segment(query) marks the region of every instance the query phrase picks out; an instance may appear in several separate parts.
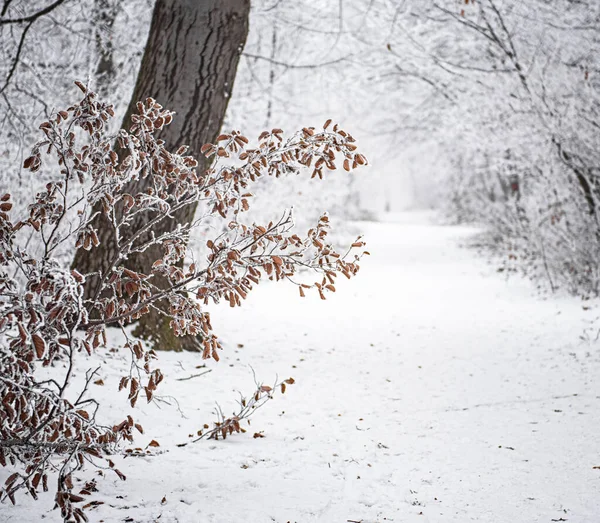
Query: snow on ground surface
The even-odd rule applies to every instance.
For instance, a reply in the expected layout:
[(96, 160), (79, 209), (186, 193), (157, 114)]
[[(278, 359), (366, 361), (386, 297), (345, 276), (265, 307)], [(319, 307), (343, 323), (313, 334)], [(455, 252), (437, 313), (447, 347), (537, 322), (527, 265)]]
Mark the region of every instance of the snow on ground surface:
[[(269, 284), (256, 288), (242, 308), (213, 310), (213, 326), (227, 343), (220, 362), (207, 362), (213, 372), (186, 381), (176, 381), (202, 371), (195, 366), (203, 364), (196, 354), (160, 354), (161, 368), (167, 376), (160, 393), (176, 398), (184, 417), (175, 407), (144, 405), (131, 412), (147, 429), (135, 444), (144, 448), (153, 437), (161, 444), (155, 456), (118, 460), (127, 482), (110, 475), (100, 481), (97, 499), (107, 502), (89, 513), (91, 521), (258, 523), (278, 522), (540, 522), (599, 523), (600, 515), (600, 349), (591, 326), (596, 312), (584, 310), (579, 299), (537, 297), (530, 283), (517, 277), (508, 280), (461, 243), (476, 233), (473, 229), (432, 225), (427, 214), (410, 213), (388, 217), (383, 223), (360, 223), (372, 254), (354, 281), (341, 280), (336, 294), (323, 303), (315, 294), (301, 300), (293, 286)], [(251, 365), (261, 382), (293, 376), (297, 382), (256, 413), (248, 433), (217, 442), (207, 441), (176, 447), (212, 419), (215, 400), (230, 414), (239, 390), (250, 394), (254, 387)], [(34, 503), (22, 494), (18, 506), (0, 506), (1, 522), (60, 521), (49, 495)], [(102, 376), (106, 385), (93, 391), (115, 409), (109, 414), (122, 420), (127, 395), (114, 392), (126, 362), (104, 354)], [(263, 431), (265, 438), (253, 439), (253, 432)]]

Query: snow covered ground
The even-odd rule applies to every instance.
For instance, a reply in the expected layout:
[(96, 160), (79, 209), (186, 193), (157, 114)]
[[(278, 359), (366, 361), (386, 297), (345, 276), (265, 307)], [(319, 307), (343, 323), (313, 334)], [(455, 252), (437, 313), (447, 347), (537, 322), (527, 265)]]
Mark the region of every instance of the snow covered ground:
[[(129, 477), (125, 483), (110, 475), (98, 482), (99, 493), (92, 498), (106, 502), (88, 513), (91, 521), (256, 523), (315, 522), (539, 522), (600, 523), (600, 349), (593, 326), (597, 313), (577, 299), (537, 297), (530, 283), (517, 277), (508, 279), (460, 244), (476, 232), (468, 228), (431, 225), (428, 215), (409, 213), (390, 217), (382, 223), (361, 223), (371, 252), (355, 281), (341, 280), (336, 294), (323, 303), (315, 294), (301, 300), (296, 289), (285, 285), (261, 285), (239, 309), (220, 308), (213, 312), (213, 326), (226, 342), (220, 363), (208, 362), (213, 371), (200, 377), (177, 381), (203, 371), (195, 367), (204, 363), (194, 354), (160, 354), (160, 366), (167, 377), (159, 392), (177, 399), (178, 405), (142, 405), (131, 413), (147, 430), (135, 443), (144, 448), (152, 438), (161, 443), (152, 456), (121, 459), (118, 467)], [(212, 423), (215, 400), (228, 415), (234, 407), (238, 390), (250, 394), (254, 387), (251, 367), (264, 383), (292, 376), (297, 382), (255, 414), (249, 432), (220, 441), (204, 441), (177, 447), (205, 423)], [(0, 506), (0, 522), (60, 521), (49, 496), (34, 503), (22, 494), (18, 506)], [(93, 392), (115, 408), (113, 416), (121, 419), (127, 397), (116, 394), (117, 377), (127, 364), (118, 357), (104, 355), (102, 375), (105, 384)], [(253, 439), (252, 433), (262, 431), (264, 438)]]

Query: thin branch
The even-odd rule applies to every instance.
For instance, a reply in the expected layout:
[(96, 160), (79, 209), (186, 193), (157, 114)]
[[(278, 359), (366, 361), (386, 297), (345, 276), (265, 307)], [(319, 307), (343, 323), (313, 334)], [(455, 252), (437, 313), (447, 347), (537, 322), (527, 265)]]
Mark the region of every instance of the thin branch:
[[(57, 0), (46, 7), (35, 13), (31, 15), (19, 18), (5, 19), (0, 18), (0, 25), (11, 24), (29, 23), (33, 22), (39, 18), (51, 12), (67, 0)], [(4, 6), (1, 14), (4, 15), (7, 9), (10, 1), (4, 4)]]
[(26, 26), (21, 35), (16, 54), (10, 70), (3, 86), (0, 90), (0, 94), (3, 93), (8, 86), (16, 70), (24, 45), (26, 35), (29, 30), (33, 24), (34, 21), (30, 21)]
[(212, 369), (209, 369), (201, 373), (195, 374), (185, 378), (177, 378), (176, 381), (185, 381), (198, 377), (202, 376), (211, 372), (212, 372)]
[(292, 64), (275, 60), (271, 58), (259, 55), (248, 53), (243, 53), (243, 56), (254, 59), (263, 60), (273, 64), (278, 65), (290, 69), (314, 69), (324, 67), (335, 64), (345, 61), (353, 55), (348, 55), (331, 61), (325, 62), (318, 64), (306, 64), (302, 65)]

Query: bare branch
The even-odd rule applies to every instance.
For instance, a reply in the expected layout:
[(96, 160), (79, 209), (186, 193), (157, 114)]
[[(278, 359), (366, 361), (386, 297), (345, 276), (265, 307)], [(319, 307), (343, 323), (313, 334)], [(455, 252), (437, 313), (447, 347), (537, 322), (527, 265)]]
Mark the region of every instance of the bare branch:
[[(41, 17), (53, 11), (68, 0), (56, 0), (44, 8), (30, 15), (22, 17), (9, 19), (0, 18), (0, 25), (10, 24), (14, 24), (31, 23), (35, 21)], [(7, 10), (10, 3), (10, 1), (5, 3), (1, 15), (4, 16)]]

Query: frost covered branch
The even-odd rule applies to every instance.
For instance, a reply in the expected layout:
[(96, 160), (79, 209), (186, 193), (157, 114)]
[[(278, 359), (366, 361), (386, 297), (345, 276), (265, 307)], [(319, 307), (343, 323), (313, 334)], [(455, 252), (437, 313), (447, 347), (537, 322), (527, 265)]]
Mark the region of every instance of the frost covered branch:
[[(121, 441), (132, 441), (134, 429), (143, 430), (130, 416), (112, 426), (104, 426), (95, 419), (100, 405), (88, 390), (99, 369), (87, 369), (83, 385), (73, 383), (73, 371), (80, 358), (108, 345), (106, 328), (119, 327), (125, 339), (124, 348), (132, 356), (129, 371), (119, 382), (119, 390), (127, 390), (127, 400), (133, 408), (142, 394), (150, 403), (164, 375), (153, 366), (157, 354), (124, 328), (154, 309), (167, 317), (175, 334), (200, 336), (203, 357), (218, 360), (221, 344), (212, 327), (205, 304), (225, 301), (235, 308), (262, 279), (293, 281), (301, 291), (314, 288), (323, 300), (326, 292), (333, 292), (338, 273), (350, 278), (357, 273), (364, 243), (359, 237), (342, 256), (328, 243), (329, 219), (325, 214), (303, 237), (294, 233), (292, 214), (288, 210), (270, 224), (244, 224), (239, 218), (250, 208), (252, 183), (264, 176), (278, 177), (312, 169), (312, 177), (321, 178), (341, 161), (345, 172), (367, 163), (350, 135), (328, 121), (322, 130), (307, 127), (285, 140), (280, 128), (262, 133), (255, 148), (248, 147), (249, 140), (237, 131), (218, 136), (215, 144), (206, 144), (201, 152), (215, 161), (205, 170), (200, 170), (198, 160), (186, 155), (186, 146), (171, 153), (154, 134), (172, 121), (173, 115), (151, 98), (139, 103), (130, 130), (120, 130), (115, 139), (106, 131), (114, 110), (78, 81), (83, 99), (39, 125), (43, 136), (23, 163), (32, 174), (45, 170), (49, 181), (35, 197), (26, 218), (13, 221), (11, 194), (0, 197), (0, 464), (16, 468), (0, 491), (14, 503), (16, 491), (25, 489), (35, 498), (39, 489), (47, 489), (48, 473), (57, 474), (56, 500), (65, 521), (86, 519), (80, 504), (85, 498), (73, 493), (73, 473), (87, 462), (98, 464), (103, 460), (124, 480), (107, 455), (119, 451)], [(58, 246), (66, 243), (90, 251), (102, 249), (96, 217), (100, 212), (118, 244), (104, 273), (84, 274), (64, 266), (55, 256)], [(194, 258), (187, 243), (191, 231), (207, 219), (224, 220), (223, 232), (207, 242), (208, 257), (186, 265), (186, 258)], [(155, 235), (159, 223), (169, 219), (176, 210), (198, 202), (203, 210), (200, 217)], [(146, 275), (128, 267), (129, 257), (157, 245), (162, 253)], [(240, 420), (268, 399), (269, 389), (264, 387), (242, 408)], [(40, 380), (39, 368), (50, 367), (59, 361), (65, 364), (64, 373)], [(151, 183), (132, 195), (125, 190), (141, 178)], [(296, 283), (299, 269), (308, 269), (316, 279)], [(91, 278), (95, 286), (90, 298), (84, 295), (84, 287)], [(220, 428), (235, 429), (234, 421), (222, 419)], [(31, 236), (39, 248), (29, 250)], [(143, 223), (139, 229), (132, 229), (133, 223)]]

